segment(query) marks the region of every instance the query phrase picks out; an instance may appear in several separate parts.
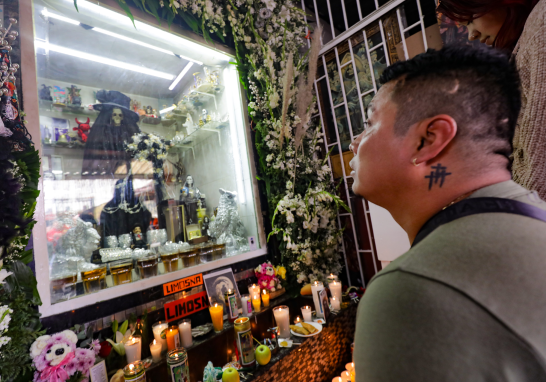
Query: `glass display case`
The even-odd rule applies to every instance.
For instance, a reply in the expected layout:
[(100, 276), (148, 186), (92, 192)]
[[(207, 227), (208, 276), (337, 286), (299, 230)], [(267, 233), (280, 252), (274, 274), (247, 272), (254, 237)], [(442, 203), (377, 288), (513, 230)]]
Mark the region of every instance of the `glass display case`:
[(42, 191), (45, 233), (34, 240), (37, 263), (48, 261), (49, 299), (44, 298), (46, 307), (60, 305), (54, 312), (64, 311), (211, 269), (265, 253), (252, 165), (253, 161), (249, 159), (248, 130), (238, 75), (230, 54), (162, 27), (137, 19), (134, 23), (118, 10), (79, 0), (77, 12), (72, 0), (34, 0), (34, 26), (43, 176)]

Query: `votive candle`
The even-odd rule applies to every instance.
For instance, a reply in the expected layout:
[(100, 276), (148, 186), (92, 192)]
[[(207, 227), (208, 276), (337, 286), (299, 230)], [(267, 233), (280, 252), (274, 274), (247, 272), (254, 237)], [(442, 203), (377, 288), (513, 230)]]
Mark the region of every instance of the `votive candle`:
[(165, 322), (159, 321), (152, 326), (154, 337), (157, 342), (157, 343), (161, 344), (162, 348), (161, 350), (162, 352), (167, 350), (167, 344), (166, 339), (164, 335), (162, 337), (162, 332), (168, 328), (168, 324)]
[(173, 324), (166, 333), (166, 338), (167, 346), (169, 351), (173, 350), (179, 347), (180, 343), (179, 334), (179, 330), (177, 326)]
[(126, 359), (128, 364), (141, 360), (141, 336), (135, 335), (137, 336), (131, 336), (124, 344), (126, 355)]
[(340, 306), (341, 302), (336, 297), (332, 297), (330, 300), (332, 306), (332, 310), (340, 310), (341, 308)]
[(178, 326), (180, 335), (181, 342), (183, 347), (187, 349), (188, 347), (192, 346), (193, 342), (192, 340), (191, 325), (191, 320), (189, 319), (185, 319), (181, 321), (180, 321)]
[(302, 313), (304, 322), (312, 322), (312, 311), (311, 306), (305, 306), (301, 308)]
[(342, 283), (334, 280), (333, 282), (329, 283), (329, 287), (332, 297), (336, 297), (337, 300), (340, 301), (342, 300)]
[(221, 332), (223, 329), (223, 306), (218, 304), (219, 303), (215, 303), (213, 307), (212, 304), (209, 308), (209, 312), (211, 316), (212, 321), (215, 332)]
[(250, 296), (253, 298), (255, 294), (256, 295), (260, 295), (260, 287), (258, 285), (254, 284), (253, 285), (248, 287)]
[(266, 289), (264, 289), (261, 294), (264, 307), (268, 307), (269, 305), (270, 295), (268, 290)]
[(251, 296), (249, 295), (242, 295), (241, 297), (241, 301), (243, 313), (243, 316), (250, 316), (252, 313), (252, 309)]
[(347, 363), (346, 366), (346, 370), (350, 372), (354, 369), (354, 362), (350, 363)]
[(347, 371), (343, 371), (341, 374), (341, 378), (342, 382), (349, 382), (350, 380), (350, 373)]
[(273, 309), (274, 316), (279, 330), (279, 336), (282, 338), (290, 338), (289, 310), (288, 306), (278, 306)]
[(302, 320), (300, 316), (296, 316), (296, 318), (294, 320), (294, 324), (296, 325), (302, 322)]
[(258, 295), (254, 295), (252, 299), (252, 306), (253, 304), (254, 311), (259, 312), (261, 308), (261, 303), (260, 296)]
[(154, 362), (159, 362), (161, 359), (161, 353), (162, 347), (160, 343), (156, 343), (158, 342), (154, 339), (153, 343), (150, 344), (150, 350), (152, 355), (153, 361)]

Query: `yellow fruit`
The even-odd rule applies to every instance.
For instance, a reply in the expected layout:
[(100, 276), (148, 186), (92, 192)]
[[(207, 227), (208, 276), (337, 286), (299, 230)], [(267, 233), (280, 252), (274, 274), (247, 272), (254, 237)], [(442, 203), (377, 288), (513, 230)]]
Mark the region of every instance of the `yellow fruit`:
[(301, 295), (312, 295), (311, 284), (307, 284), (300, 290)]
[(223, 371), (222, 378), (222, 382), (240, 382), (240, 377), (238, 372), (235, 368), (231, 367)]
[(271, 352), (268, 346), (262, 345), (261, 345), (256, 348), (255, 355), (256, 360), (259, 365), (266, 365), (270, 362), (271, 358)]

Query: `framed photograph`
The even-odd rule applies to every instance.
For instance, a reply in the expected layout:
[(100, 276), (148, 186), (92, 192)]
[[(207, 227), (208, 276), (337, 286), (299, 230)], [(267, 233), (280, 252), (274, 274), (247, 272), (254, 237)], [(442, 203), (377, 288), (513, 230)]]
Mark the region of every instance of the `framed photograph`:
[(234, 276), (232, 269), (228, 268), (209, 274), (203, 275), (203, 279), (206, 290), (209, 297), (216, 297), (222, 302), (224, 310), (224, 315), (229, 313), (229, 307), (225, 306), (224, 296), (230, 288), (235, 291), (237, 298), (238, 304), (240, 300), (240, 294)]
[(328, 322), (329, 314), (330, 314), (329, 303), (327, 292), (327, 289), (322, 289), (319, 293), (319, 304), (321, 305), (321, 309), (324, 315), (324, 320)]

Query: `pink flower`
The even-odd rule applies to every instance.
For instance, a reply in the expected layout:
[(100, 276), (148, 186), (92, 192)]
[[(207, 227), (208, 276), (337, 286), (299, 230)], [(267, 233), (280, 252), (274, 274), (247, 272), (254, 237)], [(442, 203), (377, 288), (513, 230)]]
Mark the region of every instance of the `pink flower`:
[(70, 375), (72, 375), (78, 371), (75, 359), (72, 359), (65, 367), (65, 371)]
[(35, 368), (40, 372), (44, 370), (48, 365), (48, 363), (46, 359), (45, 358), (45, 353), (43, 353), (43, 354), (36, 357), (35, 357), (33, 361), (34, 361)]

